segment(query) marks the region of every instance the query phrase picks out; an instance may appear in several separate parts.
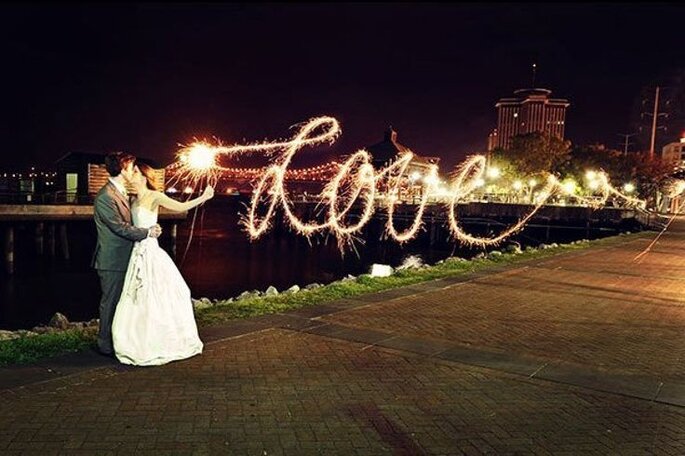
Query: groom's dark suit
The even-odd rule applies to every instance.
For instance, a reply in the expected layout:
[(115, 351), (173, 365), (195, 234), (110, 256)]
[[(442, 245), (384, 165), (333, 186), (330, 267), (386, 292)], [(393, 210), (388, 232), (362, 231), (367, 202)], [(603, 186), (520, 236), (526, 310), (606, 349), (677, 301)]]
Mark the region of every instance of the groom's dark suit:
[(145, 239), (148, 235), (148, 229), (133, 226), (128, 198), (119, 191), (110, 180), (97, 194), (94, 201), (94, 219), (96, 224), (98, 237), (92, 264), (97, 271), (101, 281), (102, 295), (99, 309), (100, 321), (98, 340), (98, 347), (102, 353), (113, 353), (111, 327), (115, 309), (120, 297), (123, 288), (125, 276), (134, 242)]

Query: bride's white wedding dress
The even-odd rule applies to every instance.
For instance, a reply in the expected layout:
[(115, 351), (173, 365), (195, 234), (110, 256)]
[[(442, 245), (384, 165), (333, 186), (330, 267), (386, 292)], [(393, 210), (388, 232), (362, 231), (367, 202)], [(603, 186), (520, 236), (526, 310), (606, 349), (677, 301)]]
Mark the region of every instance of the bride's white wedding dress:
[[(156, 238), (148, 238), (140, 242), (136, 242), (133, 248), (121, 297), (117, 305), (112, 325), (112, 332), (115, 354), (121, 363), (142, 366), (160, 365), (176, 360), (188, 358), (201, 353), (203, 349), (203, 344), (199, 337), (193, 311), (190, 290), (173, 261), (165, 251), (160, 247)], [(147, 228), (157, 224), (158, 209), (151, 210), (135, 202), (132, 206), (131, 212), (134, 226)]]

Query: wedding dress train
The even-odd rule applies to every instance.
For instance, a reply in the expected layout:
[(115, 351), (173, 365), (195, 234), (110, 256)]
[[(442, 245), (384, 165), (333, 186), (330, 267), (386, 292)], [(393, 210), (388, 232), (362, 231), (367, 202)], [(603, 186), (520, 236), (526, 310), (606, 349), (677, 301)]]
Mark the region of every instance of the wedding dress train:
[[(112, 325), (112, 335), (116, 357), (124, 364), (144, 366), (158, 365), (191, 357), (202, 352), (203, 344), (199, 338), (192, 305), (190, 290), (173, 261), (165, 251), (160, 247), (156, 238), (149, 238), (134, 244), (121, 297), (116, 309)], [(156, 224), (158, 211), (148, 209), (134, 203), (131, 211), (134, 225), (146, 228)]]

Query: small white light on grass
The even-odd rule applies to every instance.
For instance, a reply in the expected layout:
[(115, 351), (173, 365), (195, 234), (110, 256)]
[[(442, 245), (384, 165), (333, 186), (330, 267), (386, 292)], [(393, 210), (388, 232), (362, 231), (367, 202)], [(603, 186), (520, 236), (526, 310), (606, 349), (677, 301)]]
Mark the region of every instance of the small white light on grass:
[(373, 277), (387, 277), (392, 275), (393, 269), (390, 265), (377, 264), (373, 264), (371, 268), (370, 275)]

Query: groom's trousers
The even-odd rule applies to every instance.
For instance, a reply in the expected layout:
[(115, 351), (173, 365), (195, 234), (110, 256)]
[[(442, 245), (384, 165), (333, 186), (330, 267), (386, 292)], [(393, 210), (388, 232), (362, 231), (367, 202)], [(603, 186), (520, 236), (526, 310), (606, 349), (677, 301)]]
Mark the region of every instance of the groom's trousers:
[(112, 339), (112, 324), (114, 313), (122, 292), (125, 279), (126, 271), (97, 270), (100, 278), (102, 293), (99, 310), (100, 318), (98, 340), (98, 347), (101, 353), (110, 354), (114, 351)]

